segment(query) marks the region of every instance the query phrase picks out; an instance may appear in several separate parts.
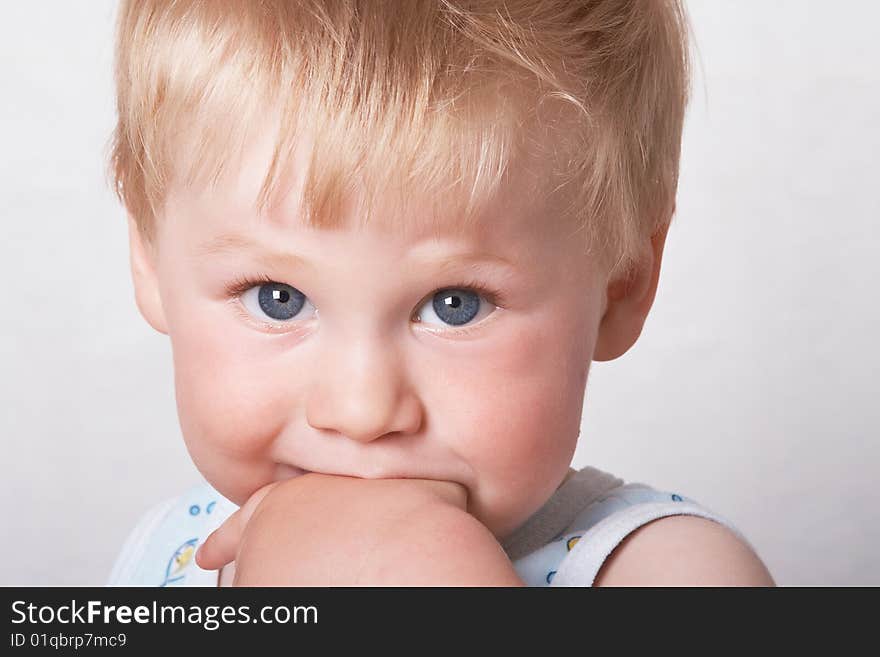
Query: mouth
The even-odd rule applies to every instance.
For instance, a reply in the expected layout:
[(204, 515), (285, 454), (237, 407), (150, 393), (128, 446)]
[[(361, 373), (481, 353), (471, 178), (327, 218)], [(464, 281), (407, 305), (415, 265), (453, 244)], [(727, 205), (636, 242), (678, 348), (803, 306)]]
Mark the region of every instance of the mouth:
[[(313, 472), (296, 466), (285, 463), (276, 463), (275, 481), (282, 481), (295, 478)], [(455, 480), (450, 479), (416, 475), (410, 476), (401, 475), (397, 476), (390, 476), (387, 478), (402, 479), (409, 478), (431, 480), (443, 482), (457, 483), (467, 490), (466, 486)], [(346, 475), (355, 477), (358, 475)]]
[[(419, 476), (411, 477), (400, 476), (388, 478), (404, 479), (407, 478), (417, 479), (421, 479), (449, 484), (455, 484), (462, 489), (464, 496), (464, 507), (467, 512), (471, 514), (471, 491), (469, 487), (455, 480), (442, 478)], [(296, 478), (312, 472), (286, 463), (277, 463), (275, 481), (284, 481)]]
[(276, 465), (276, 480), (280, 481), (295, 478), (311, 472), (295, 466), (287, 464), (280, 463)]

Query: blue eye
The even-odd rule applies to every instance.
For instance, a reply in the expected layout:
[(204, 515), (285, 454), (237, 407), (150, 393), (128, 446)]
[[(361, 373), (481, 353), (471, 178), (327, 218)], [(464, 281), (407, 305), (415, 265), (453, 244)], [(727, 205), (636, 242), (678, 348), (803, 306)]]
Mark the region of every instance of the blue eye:
[(255, 284), (241, 293), (241, 302), (249, 312), (257, 319), (263, 319), (267, 318), (279, 322), (286, 322), (297, 317), (306, 305), (311, 306), (306, 297), (301, 291), (287, 284), (271, 281), (260, 284)]
[(468, 323), (478, 314), (480, 307), (480, 301), (479, 296), (473, 292), (462, 290), (450, 290), (436, 293), (433, 297), (432, 304), (434, 311), (440, 319), (449, 324), (456, 326)]
[(471, 322), (482, 313), (491, 314), (494, 304), (486, 299), (476, 291), (464, 288), (446, 288), (435, 293), (430, 300), (423, 305), (419, 313), (419, 321), (424, 322), (433, 315), (446, 325), (455, 326), (461, 326)]
[(296, 316), (303, 306), (306, 298), (299, 290), (285, 284), (274, 284), (263, 285), (258, 288), (258, 299), (260, 307), (265, 313), (274, 319), (283, 321)]

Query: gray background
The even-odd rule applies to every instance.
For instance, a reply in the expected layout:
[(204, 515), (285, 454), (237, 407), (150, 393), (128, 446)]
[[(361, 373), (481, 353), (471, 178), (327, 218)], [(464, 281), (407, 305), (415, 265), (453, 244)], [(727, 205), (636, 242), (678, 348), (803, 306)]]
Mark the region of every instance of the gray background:
[[(880, 584), (880, 499), (874, 485), (880, 463), (876, 336), (880, 335), (877, 154), (880, 149), (880, 43), (875, 38), (880, 11), (875, 3), (772, 2), (689, 1), (696, 39), (694, 96), (686, 120), (678, 212), (669, 234), (655, 306), (637, 345), (619, 360), (593, 364), (575, 467), (592, 464), (624, 478), (682, 492), (729, 518), (750, 538), (780, 585)], [(2, 445), (0, 584), (102, 584), (127, 532), (146, 507), (181, 490), (198, 479), (181, 440), (174, 401), (170, 343), (141, 320), (133, 298), (123, 211), (103, 180), (104, 159), (114, 118), (111, 60), (114, 1), (5, 3), (0, 28), (0, 181), (2, 300), (0, 307), (0, 438)]]

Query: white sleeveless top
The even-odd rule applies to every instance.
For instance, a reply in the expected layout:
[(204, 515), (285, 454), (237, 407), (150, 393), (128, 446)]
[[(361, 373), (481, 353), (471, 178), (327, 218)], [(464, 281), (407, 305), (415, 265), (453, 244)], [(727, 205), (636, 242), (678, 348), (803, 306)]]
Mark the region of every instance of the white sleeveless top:
[[(529, 586), (591, 586), (604, 561), (628, 534), (652, 520), (671, 515), (693, 515), (716, 521), (727, 527), (748, 545), (748, 541), (729, 521), (688, 498), (673, 492), (660, 491), (639, 483), (626, 484), (614, 476), (588, 466), (578, 471), (571, 469), (567, 478), (547, 502), (521, 526), (501, 542), (519, 577)], [(196, 564), (194, 557), (197, 547), (238, 508), (203, 481), (181, 495), (156, 505), (145, 513), (128, 537), (114, 565), (108, 581), (108, 586), (218, 586), (219, 571), (205, 571)]]

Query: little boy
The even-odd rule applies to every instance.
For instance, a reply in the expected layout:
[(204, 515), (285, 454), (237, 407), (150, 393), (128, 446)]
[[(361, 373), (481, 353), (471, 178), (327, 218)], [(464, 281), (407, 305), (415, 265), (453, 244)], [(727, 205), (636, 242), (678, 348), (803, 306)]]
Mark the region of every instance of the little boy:
[(472, 0), (199, 2), (146, 0), (120, 6), (116, 51), (118, 122), (111, 159), (115, 188), (128, 213), (132, 271), (138, 308), (148, 323), (171, 339), (178, 413), (187, 449), (207, 483), (152, 509), (132, 533), (110, 576), (113, 584), (182, 585), (524, 585), (703, 584), (772, 585), (770, 574), (731, 523), (686, 497), (623, 481), (593, 468), (571, 470), (590, 363), (618, 358), (636, 342), (655, 295), (666, 233), (674, 211), (681, 131), (687, 95), (686, 18), (678, 2)]

